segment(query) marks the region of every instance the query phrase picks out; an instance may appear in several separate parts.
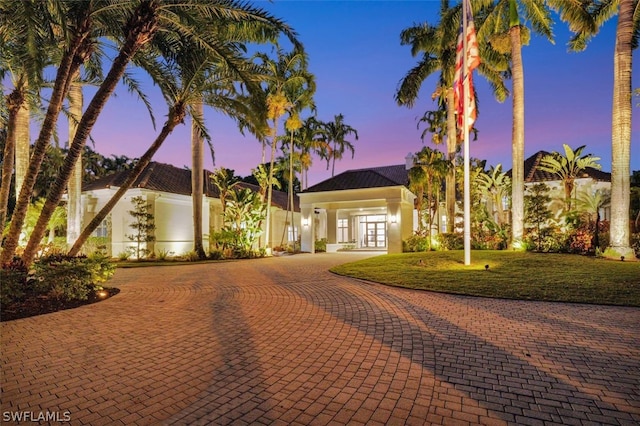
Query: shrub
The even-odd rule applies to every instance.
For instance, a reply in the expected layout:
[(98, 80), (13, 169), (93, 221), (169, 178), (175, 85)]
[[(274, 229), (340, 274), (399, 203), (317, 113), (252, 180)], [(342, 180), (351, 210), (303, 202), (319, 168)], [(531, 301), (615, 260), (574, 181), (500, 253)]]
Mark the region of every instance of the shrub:
[(86, 300), (89, 293), (95, 289), (98, 284), (106, 281), (115, 273), (115, 266), (104, 257), (99, 255), (90, 257), (72, 257), (64, 255), (51, 255), (42, 258), (34, 263), (34, 281), (37, 294), (48, 294), (56, 298), (66, 300)]
[(416, 234), (414, 234), (405, 241), (403, 241), (403, 252), (423, 252), (429, 250), (429, 241), (427, 236)]
[(21, 258), (15, 257), (12, 261), (0, 269), (0, 303), (5, 304), (15, 300), (21, 299), (25, 294), (27, 278), (27, 270)]
[(636, 233), (635, 233), (630, 236), (630, 243), (635, 253), (636, 257), (640, 258), (640, 232)]
[(220, 260), (224, 258), (223, 253), (221, 250), (211, 250), (208, 255), (208, 259), (215, 260)]
[(464, 239), (462, 234), (454, 233), (442, 233), (437, 235), (438, 242), (442, 250), (459, 250), (464, 249)]
[(321, 238), (323, 239), (317, 240), (314, 243), (314, 248), (315, 252), (326, 252), (327, 239), (325, 238)]
[(187, 261), (192, 262), (200, 260), (199, 256), (198, 255), (195, 251), (191, 250), (191, 251), (186, 252), (181, 256)]
[(159, 250), (155, 255), (155, 256), (158, 260), (163, 261), (169, 256), (172, 256), (174, 253), (171, 251), (167, 249), (161, 249), (163, 250)]
[(131, 252), (127, 250), (128, 251), (123, 251), (119, 253), (118, 254), (117, 256), (120, 261), (124, 261), (128, 260), (131, 254)]

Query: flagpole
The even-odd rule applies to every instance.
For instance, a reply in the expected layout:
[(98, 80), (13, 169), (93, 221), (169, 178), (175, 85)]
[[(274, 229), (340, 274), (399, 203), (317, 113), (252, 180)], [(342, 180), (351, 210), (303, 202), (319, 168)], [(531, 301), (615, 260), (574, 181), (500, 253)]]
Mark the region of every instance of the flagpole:
[(469, 119), (469, 101), (470, 95), (469, 80), (467, 64), (467, 47), (468, 42), (466, 31), (468, 23), (467, 20), (467, 0), (462, 0), (463, 38), (463, 76), (462, 80), (463, 90), (463, 138), (464, 143), (463, 147), (464, 165), (464, 185), (463, 189), (464, 197), (464, 204), (463, 208), (464, 220), (464, 228), (463, 232), (464, 244), (464, 265), (471, 265), (470, 222), (470, 166), (469, 129), (467, 124)]

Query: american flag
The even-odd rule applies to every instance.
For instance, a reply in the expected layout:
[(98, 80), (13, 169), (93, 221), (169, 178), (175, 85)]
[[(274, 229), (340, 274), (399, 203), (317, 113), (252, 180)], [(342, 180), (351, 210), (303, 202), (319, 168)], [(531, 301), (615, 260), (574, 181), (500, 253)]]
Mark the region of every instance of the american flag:
[[(466, 14), (466, 28), (464, 28), (464, 20), (461, 18), (460, 30), (457, 41), (455, 77), (454, 82), (454, 98), (457, 114), (457, 120), (459, 129), (464, 132), (469, 130), (473, 127), (477, 114), (475, 106), (473, 85), (472, 78), (472, 71), (479, 66), (480, 62), (479, 51), (471, 8), (470, 0), (462, 0), (463, 4), (463, 14)], [(464, 117), (465, 113), (464, 102), (464, 87), (465, 83), (469, 88), (469, 114), (466, 121), (467, 129), (464, 129)], [(466, 53), (464, 50), (463, 37), (466, 37)], [(464, 69), (464, 55), (466, 55), (466, 70)]]

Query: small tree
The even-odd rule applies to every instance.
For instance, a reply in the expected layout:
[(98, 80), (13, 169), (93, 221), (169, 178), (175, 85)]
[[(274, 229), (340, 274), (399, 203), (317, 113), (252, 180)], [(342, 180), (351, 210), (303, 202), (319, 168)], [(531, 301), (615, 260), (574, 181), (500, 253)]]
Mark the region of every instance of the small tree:
[(154, 232), (155, 230), (154, 215), (150, 212), (152, 204), (148, 204), (143, 197), (138, 196), (131, 199), (134, 209), (127, 212), (134, 218), (134, 222), (128, 226), (133, 229), (135, 233), (131, 235), (127, 235), (128, 239), (136, 243), (135, 247), (130, 248), (138, 261), (150, 252), (146, 244), (155, 240)]
[(548, 205), (551, 201), (551, 197), (548, 194), (549, 188), (545, 183), (540, 183), (528, 188), (525, 197), (525, 222), (528, 226), (529, 234), (532, 235), (536, 242), (536, 249), (540, 251), (544, 233), (547, 221), (553, 217)]

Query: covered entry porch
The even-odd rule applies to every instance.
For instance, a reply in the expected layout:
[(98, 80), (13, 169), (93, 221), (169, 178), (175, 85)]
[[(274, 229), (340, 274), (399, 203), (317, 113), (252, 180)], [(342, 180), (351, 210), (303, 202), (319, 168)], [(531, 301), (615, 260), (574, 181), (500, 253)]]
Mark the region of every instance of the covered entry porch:
[(301, 206), (301, 239), (302, 251), (315, 252), (315, 241), (326, 237), (328, 252), (344, 249), (377, 250), (385, 250), (389, 253), (402, 253), (402, 241), (412, 235), (413, 226), (413, 203), (415, 196), (403, 186), (389, 187), (356, 189), (303, 193), (299, 194)]

